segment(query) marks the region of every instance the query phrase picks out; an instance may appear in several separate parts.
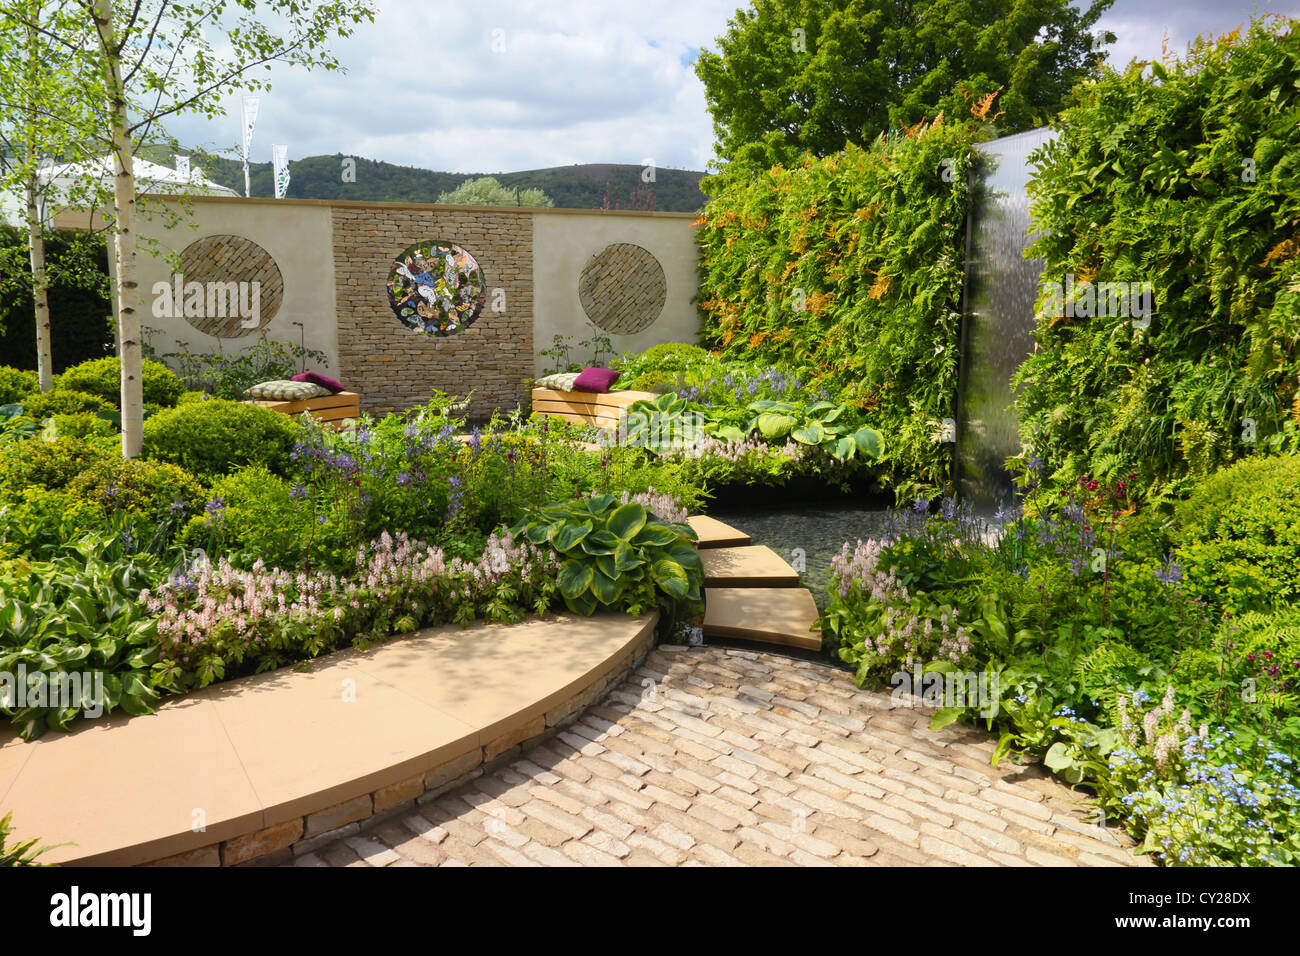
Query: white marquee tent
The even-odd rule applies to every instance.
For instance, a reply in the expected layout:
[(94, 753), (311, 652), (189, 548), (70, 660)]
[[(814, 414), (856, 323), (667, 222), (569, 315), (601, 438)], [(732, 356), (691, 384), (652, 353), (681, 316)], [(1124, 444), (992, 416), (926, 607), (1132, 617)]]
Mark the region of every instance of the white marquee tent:
[[(220, 196), (238, 196), (237, 192), (207, 179), (198, 167), (191, 168), (187, 174), (173, 168), (136, 157), (134, 161), (137, 194), (182, 194)], [(54, 165), (42, 171), (42, 177), (53, 186), (47, 193), (47, 205), (50, 209), (67, 204), (67, 198), (76, 183), (97, 178), (111, 189), (114, 165), (112, 156), (86, 163)], [(0, 189), (0, 220), (7, 224), (21, 226), (24, 221), (24, 201), (20, 193)]]

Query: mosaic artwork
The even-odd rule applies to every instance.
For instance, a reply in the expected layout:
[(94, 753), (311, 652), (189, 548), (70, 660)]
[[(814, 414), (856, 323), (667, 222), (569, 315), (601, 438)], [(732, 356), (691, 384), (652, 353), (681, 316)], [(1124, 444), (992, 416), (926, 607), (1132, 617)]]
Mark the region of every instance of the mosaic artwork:
[(390, 304), (397, 316), (408, 328), (432, 335), (445, 336), (461, 331), (474, 323), (485, 304), (487, 292), (485, 278), (476, 260), (460, 246), (445, 241), (428, 241), (408, 247), (393, 263), (387, 285)]

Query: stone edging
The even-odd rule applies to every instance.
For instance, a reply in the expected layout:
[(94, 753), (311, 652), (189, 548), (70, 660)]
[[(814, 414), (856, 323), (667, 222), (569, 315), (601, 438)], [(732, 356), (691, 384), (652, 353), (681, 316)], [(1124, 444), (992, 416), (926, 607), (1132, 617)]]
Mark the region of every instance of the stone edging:
[(231, 839), (144, 864), (148, 866), (199, 866), (280, 865), (329, 843), (361, 832), (439, 797), (445, 792), (517, 758), (525, 749), (547, 740), (573, 721), (614, 687), (626, 680), (643, 662), (655, 645), (655, 629), (653, 621), (613, 668), (551, 710), (476, 749), (409, 778), (292, 820)]

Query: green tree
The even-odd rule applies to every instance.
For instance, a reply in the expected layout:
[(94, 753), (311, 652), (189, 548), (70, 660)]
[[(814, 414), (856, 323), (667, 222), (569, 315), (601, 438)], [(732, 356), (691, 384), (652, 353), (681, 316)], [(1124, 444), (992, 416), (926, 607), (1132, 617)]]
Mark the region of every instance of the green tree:
[[(20, 16), (0, 16), (0, 188), (22, 200), (21, 216), (27, 239), (25, 263), (18, 261), (16, 245), (0, 247), (0, 295), (21, 290), (32, 297), (38, 379), (43, 392), (52, 388), (53, 367), (52, 334), (48, 290), (55, 282), (94, 290), (103, 277), (92, 266), (94, 238), (64, 244), (65, 256), (47, 262), (46, 238), (54, 206), (102, 206), (103, 190), (98, 182), (66, 182), (60, 187), (55, 175), (54, 157), (79, 160), (93, 158), (81, 152), (85, 144), (70, 131), (87, 123), (85, 88), (77, 84), (76, 57), (57, 55), (63, 52), (40, 27), (50, 19), (41, 0), (9, 0)], [(65, 121), (72, 110), (82, 110), (80, 122)]]
[(967, 115), (982, 96), (998, 91), (999, 133), (1011, 133), (1043, 124), (1058, 112), (1069, 89), (1105, 58), (1089, 29), (1114, 0), (1094, 0), (1082, 11), (1063, 0), (754, 0), (752, 8), (739, 10), (718, 42), (720, 52), (702, 51), (695, 65), (714, 121), (719, 160), (761, 166), (787, 161), (807, 150), (820, 157), (841, 150), (848, 141), (863, 146), (888, 129), (913, 124), (942, 110), (952, 119)]
[[(6, 1), (0, 8), (0, 17), (25, 33), (30, 29), (51, 41), (53, 58), (64, 57), (79, 68), (84, 109), (61, 110), (51, 103), (45, 115), (70, 127), (63, 137), (101, 145), (112, 156), (116, 310), (121, 372), (122, 447), (125, 457), (138, 457), (142, 443), (142, 343), (137, 265), (135, 156), (159, 138), (159, 129), (172, 118), (191, 113), (212, 118), (223, 113), (225, 97), (232, 91), (270, 89), (262, 72), (275, 62), (333, 71), (340, 64), (326, 48), (331, 37), (350, 35), (355, 24), (374, 19), (370, 0), (120, 0), (66, 0), (47, 13), (32, 3)], [(27, 92), (22, 88), (8, 92), (20, 103)]]
[(453, 190), (438, 195), (437, 203), (444, 204), (483, 206), (516, 205), (540, 207), (553, 207), (553, 202), (542, 190), (535, 188), (510, 188), (503, 185), (495, 178), (490, 176), (466, 180)]

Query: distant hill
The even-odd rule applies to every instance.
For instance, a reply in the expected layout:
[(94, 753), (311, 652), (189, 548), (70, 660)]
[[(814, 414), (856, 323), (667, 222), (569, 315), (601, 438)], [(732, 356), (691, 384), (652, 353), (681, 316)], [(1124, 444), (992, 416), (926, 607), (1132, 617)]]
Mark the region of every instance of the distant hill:
[[(446, 173), (356, 157), (354, 182), (343, 182), (343, 154), (308, 157), (290, 162), (289, 198), (362, 200), (431, 203), (466, 180), (490, 174), (508, 188), (541, 188), (558, 208), (601, 209), (608, 189), (610, 208), (644, 208), (652, 196), (654, 210), (692, 212), (701, 209), (706, 201), (698, 186), (704, 172), (657, 168), (655, 183), (642, 183), (640, 166), (625, 164), (580, 164), (509, 173)], [(213, 180), (243, 194), (244, 184), (241, 162), (195, 152), (191, 161)], [(250, 163), (250, 184), (252, 196), (274, 196), (272, 168), (269, 163)]]

